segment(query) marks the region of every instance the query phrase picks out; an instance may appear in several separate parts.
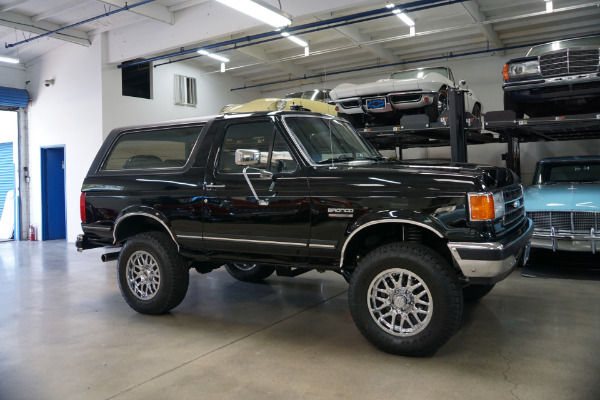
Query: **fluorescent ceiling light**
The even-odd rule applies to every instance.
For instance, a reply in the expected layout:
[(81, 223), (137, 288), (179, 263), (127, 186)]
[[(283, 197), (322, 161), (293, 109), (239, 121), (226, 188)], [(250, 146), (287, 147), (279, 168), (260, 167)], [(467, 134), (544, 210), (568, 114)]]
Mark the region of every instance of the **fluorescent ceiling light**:
[(0, 62), (8, 63), (13, 64), (17, 64), (20, 62), (19, 59), (14, 58), (10, 57), (8, 57), (0, 56)]
[(225, 62), (229, 62), (230, 61), (228, 58), (212, 53), (209, 52), (205, 50), (198, 50), (197, 52), (202, 55), (205, 55), (210, 57), (219, 61)]
[(407, 25), (410, 26), (414, 26), (415, 24), (414, 22), (408, 15), (397, 9), (395, 9), (394, 8), (393, 13)]
[(291, 18), (286, 14), (269, 5), (257, 0), (216, 0), (218, 2), (235, 9), (252, 17), (270, 25), (276, 28), (287, 26), (291, 24)]
[(295, 36), (292, 35), (287, 32), (282, 32), (281, 34), (282, 36), (287, 38), (300, 46), (304, 47), (308, 47), (308, 43)]

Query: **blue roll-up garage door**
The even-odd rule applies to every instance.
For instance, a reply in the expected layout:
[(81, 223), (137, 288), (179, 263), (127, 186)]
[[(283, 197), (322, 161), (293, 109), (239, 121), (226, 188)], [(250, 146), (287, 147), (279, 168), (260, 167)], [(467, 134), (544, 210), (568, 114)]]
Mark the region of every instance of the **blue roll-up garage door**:
[(13, 143), (0, 143), (0, 215), (2, 215), (2, 211), (4, 208), (4, 204), (6, 195), (10, 190), (14, 190), (15, 178), (14, 180), (15, 171), (13, 161)]
[(18, 89), (5, 87), (0, 86), (0, 110), (6, 110), (13, 111), (24, 107), (28, 104), (29, 100), (29, 94), (26, 90), (22, 89)]

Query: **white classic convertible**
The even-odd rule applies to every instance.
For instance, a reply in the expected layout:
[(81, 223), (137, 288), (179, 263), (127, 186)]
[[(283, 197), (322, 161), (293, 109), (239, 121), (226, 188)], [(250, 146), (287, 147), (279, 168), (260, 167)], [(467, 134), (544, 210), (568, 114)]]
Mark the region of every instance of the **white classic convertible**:
[[(370, 83), (358, 84), (343, 83), (334, 88), (330, 93), (331, 99), (335, 102), (338, 115), (347, 119), (356, 127), (363, 127), (367, 125), (389, 125), (398, 124), (402, 115), (413, 114), (426, 114), (431, 122), (437, 121), (441, 113), (448, 108), (448, 88), (456, 86), (451, 70), (445, 67), (429, 67), (406, 70), (392, 73), (389, 78)], [(482, 106), (472, 91), (468, 90), (465, 96), (465, 111), (471, 112), (475, 117), (480, 118)]]

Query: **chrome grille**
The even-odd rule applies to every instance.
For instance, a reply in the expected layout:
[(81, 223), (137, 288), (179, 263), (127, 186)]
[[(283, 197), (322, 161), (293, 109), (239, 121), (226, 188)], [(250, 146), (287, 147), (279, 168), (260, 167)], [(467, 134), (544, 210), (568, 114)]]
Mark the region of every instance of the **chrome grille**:
[(599, 69), (599, 64), (600, 56), (599, 49), (567, 49), (539, 56), (540, 68), (541, 76), (552, 76), (568, 74), (597, 72)]
[(533, 220), (536, 231), (545, 231), (550, 232), (553, 227), (556, 234), (582, 233), (589, 233), (593, 228), (596, 233), (600, 225), (600, 212), (580, 212), (558, 211), (551, 212), (547, 211), (541, 212), (527, 212), (527, 216)]
[(524, 215), (523, 192), (522, 186), (516, 185), (503, 189), (505, 215), (504, 216), (504, 225), (509, 226), (516, 221), (521, 221)]

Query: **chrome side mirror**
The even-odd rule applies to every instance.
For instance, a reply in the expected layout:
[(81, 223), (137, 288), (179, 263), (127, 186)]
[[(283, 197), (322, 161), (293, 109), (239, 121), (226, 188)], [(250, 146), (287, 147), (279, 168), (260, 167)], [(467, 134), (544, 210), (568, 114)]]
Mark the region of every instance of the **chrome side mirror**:
[(260, 164), (261, 158), (261, 154), (259, 150), (253, 149), (237, 149), (235, 152), (235, 164), (241, 166), (251, 166)]

